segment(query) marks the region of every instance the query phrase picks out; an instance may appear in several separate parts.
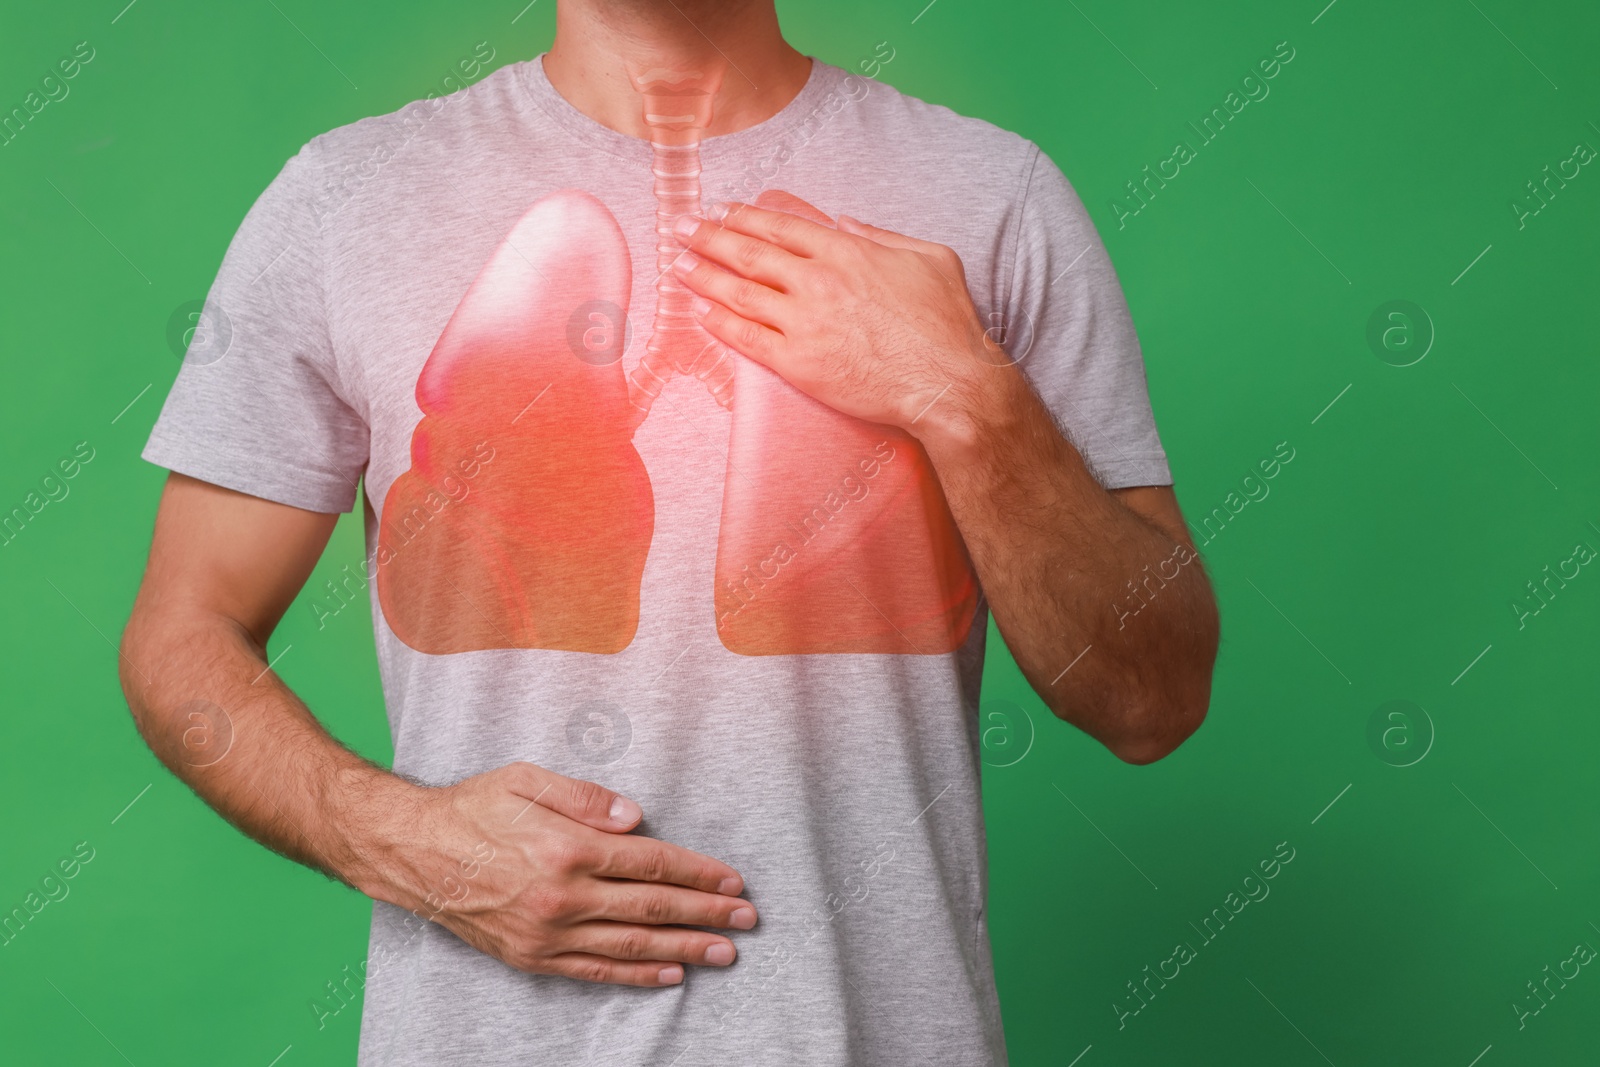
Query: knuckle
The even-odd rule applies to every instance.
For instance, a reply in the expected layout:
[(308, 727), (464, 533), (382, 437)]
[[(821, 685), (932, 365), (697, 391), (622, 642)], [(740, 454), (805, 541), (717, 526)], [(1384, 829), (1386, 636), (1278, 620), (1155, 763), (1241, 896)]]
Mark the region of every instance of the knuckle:
[(662, 881), (666, 876), (669, 869), (669, 863), (663, 850), (655, 847), (646, 851), (641, 858), (641, 880), (648, 881)]
[(666, 894), (652, 893), (647, 895), (641, 901), (640, 912), (645, 922), (654, 925), (664, 924), (671, 916), (671, 906)]
[(746, 239), (739, 242), (734, 249), (734, 260), (739, 267), (747, 271), (757, 267), (766, 260), (768, 256), (769, 246), (759, 240), (751, 239)]
[(529, 912), (539, 919), (548, 922), (566, 917), (573, 906), (574, 902), (570, 893), (562, 888), (554, 886), (545, 886), (529, 891), (526, 902)]
[(584, 866), (585, 850), (576, 842), (567, 836), (559, 836), (549, 841), (544, 850), (543, 860), (549, 868), (564, 874), (569, 874)]
[(614, 970), (613, 965), (602, 959), (585, 959), (572, 963), (572, 977), (585, 981), (597, 983), (603, 983), (608, 981), (612, 978)]
[(791, 238), (794, 234), (798, 220), (797, 216), (780, 212), (771, 221), (769, 225), (769, 232), (774, 241), (781, 243)]
[(576, 810), (591, 814), (601, 809), (606, 792), (604, 788), (593, 782), (581, 779), (573, 779), (569, 786), (569, 797)]
[(649, 946), (648, 940), (643, 931), (635, 930), (629, 930), (620, 935), (615, 947), (618, 958), (632, 960), (637, 960), (645, 958)]
[(737, 329), (739, 346), (746, 351), (764, 351), (766, 347), (765, 330), (757, 323), (744, 322)]
[(840, 277), (832, 271), (826, 270), (816, 271), (811, 281), (812, 294), (820, 301), (831, 302), (838, 300), (844, 293), (845, 287)]
[(748, 279), (744, 279), (736, 282), (732, 295), (735, 306), (749, 309), (759, 307), (762, 302), (761, 292), (763, 287)]
[(547, 960), (538, 952), (529, 947), (517, 947), (506, 952), (503, 958), (507, 964), (517, 970), (527, 973), (544, 973), (548, 971), (549, 967)]

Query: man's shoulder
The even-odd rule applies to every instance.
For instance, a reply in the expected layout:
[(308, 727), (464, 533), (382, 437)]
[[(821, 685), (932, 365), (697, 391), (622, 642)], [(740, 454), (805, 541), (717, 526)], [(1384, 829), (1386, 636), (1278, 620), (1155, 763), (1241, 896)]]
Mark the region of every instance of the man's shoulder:
[(944, 160), (946, 172), (969, 170), (974, 164), (984, 168), (997, 164), (1008, 168), (1030, 161), (1039, 150), (1030, 139), (986, 120), (958, 112), (949, 106), (925, 100), (888, 83), (842, 72), (844, 87), (858, 82), (858, 88), (843, 90), (858, 97), (860, 121), (869, 133), (890, 139), (898, 147), (915, 148)]
[(452, 76), (421, 98), (415, 99), (388, 113), (364, 117), (314, 136), (301, 151), (317, 167), (340, 169), (384, 161), (416, 141), (458, 140), (466, 129), (501, 125), (518, 112), (517, 92), (521, 92), (519, 63), (508, 64), (475, 80)]

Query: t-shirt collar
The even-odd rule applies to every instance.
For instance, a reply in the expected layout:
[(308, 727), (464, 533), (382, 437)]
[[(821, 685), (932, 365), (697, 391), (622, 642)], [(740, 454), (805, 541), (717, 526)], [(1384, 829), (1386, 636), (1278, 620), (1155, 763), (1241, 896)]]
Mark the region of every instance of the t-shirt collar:
[[(812, 66), (806, 83), (795, 97), (775, 114), (762, 122), (738, 131), (707, 138), (700, 143), (703, 162), (750, 153), (780, 139), (804, 122), (846, 75), (843, 70), (810, 57)], [(548, 80), (541, 55), (516, 64), (518, 79), (532, 102), (543, 114), (579, 140), (626, 160), (649, 160), (650, 141), (612, 130), (581, 112), (561, 95)]]

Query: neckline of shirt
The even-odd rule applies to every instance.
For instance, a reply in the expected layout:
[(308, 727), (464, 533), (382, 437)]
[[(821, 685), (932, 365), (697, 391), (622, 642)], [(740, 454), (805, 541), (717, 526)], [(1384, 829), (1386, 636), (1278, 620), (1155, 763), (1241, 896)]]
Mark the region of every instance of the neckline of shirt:
[[(802, 124), (832, 91), (842, 82), (845, 71), (809, 56), (812, 66), (806, 82), (798, 94), (774, 115), (759, 123), (738, 131), (706, 138), (700, 142), (700, 155), (703, 163), (754, 151), (781, 138)], [(549, 81), (543, 66), (544, 53), (515, 65), (518, 82), (539, 111), (577, 139), (628, 161), (648, 160), (651, 152), (651, 141), (612, 130), (580, 111), (560, 94)]]

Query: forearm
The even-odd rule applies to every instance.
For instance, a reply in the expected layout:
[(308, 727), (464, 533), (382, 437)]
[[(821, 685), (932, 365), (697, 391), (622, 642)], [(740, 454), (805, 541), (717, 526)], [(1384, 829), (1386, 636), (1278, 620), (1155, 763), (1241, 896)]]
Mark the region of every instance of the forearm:
[(1029, 682), (1055, 713), (1097, 738), (1121, 758), (1144, 763), (1167, 753), (1198, 727), (1207, 705), (1219, 627), (1210, 586), (1186, 536), (1180, 541), (1129, 509), (1097, 483), (1077, 451), (1064, 437), (1018, 369), (985, 367), (974, 382), (953, 390), (935, 409), (949, 405), (918, 434), (934, 465), (1002, 636)]
[(263, 650), (240, 625), (218, 615), (190, 608), (140, 605), (124, 636), (121, 669), (124, 691), (141, 734), (157, 757), (215, 810), (260, 843), (372, 895), (385, 896), (380, 875), (398, 838), (397, 822), (413, 803), (420, 788), (361, 758), (334, 739), (267, 665)]

